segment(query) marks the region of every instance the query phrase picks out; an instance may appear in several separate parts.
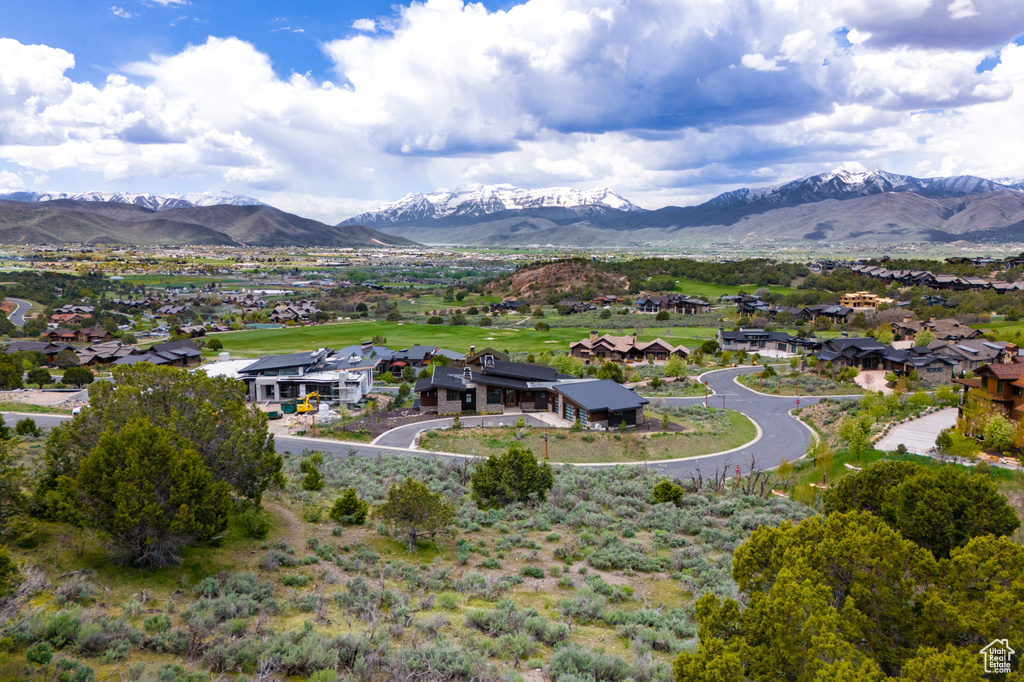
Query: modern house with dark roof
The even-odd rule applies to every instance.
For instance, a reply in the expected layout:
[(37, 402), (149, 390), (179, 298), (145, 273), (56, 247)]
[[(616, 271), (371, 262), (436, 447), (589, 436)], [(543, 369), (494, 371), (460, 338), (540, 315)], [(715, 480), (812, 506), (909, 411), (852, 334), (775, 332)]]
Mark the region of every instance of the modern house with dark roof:
[(558, 416), (571, 422), (579, 419), (584, 426), (605, 428), (625, 422), (628, 427), (644, 422), (643, 407), (649, 401), (611, 380), (577, 379), (559, 374), (554, 368), (499, 360), (476, 371), (473, 367), (434, 367), (431, 377), (420, 379), (414, 389), (420, 396), (420, 412), (436, 412), (441, 415), (476, 414), (503, 414), (510, 410), (525, 412), (553, 412)]
[(811, 339), (797, 338), (783, 332), (769, 332), (762, 329), (750, 328), (742, 328), (737, 331), (729, 331), (719, 328), (717, 335), (717, 340), (723, 351), (744, 351), (752, 353), (760, 353), (766, 351), (795, 354), (802, 350), (806, 352), (819, 346), (821, 342)]
[(309, 393), (317, 392), (322, 403), (353, 405), (360, 403), (373, 388), (374, 371), (384, 361), (379, 357), (352, 352), (347, 354), (323, 348), (316, 351), (296, 353), (262, 358), (237, 371), (238, 377), (248, 385), (248, 399), (260, 402), (280, 402), (293, 399), (304, 399)]
[(928, 348), (917, 347), (906, 350), (896, 349), (869, 337), (844, 337), (823, 341), (821, 347), (814, 355), (820, 363), (832, 362), (834, 366), (856, 367), (861, 370), (881, 370), (890, 371), (900, 375), (916, 372), (921, 380), (929, 386), (950, 381), (957, 361), (949, 357), (935, 354)]

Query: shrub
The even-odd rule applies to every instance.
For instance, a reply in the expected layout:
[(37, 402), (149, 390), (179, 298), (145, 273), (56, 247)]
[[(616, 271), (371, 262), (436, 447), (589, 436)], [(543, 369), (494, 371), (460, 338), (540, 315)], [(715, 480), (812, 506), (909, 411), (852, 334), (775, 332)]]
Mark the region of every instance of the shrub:
[(31, 418), (27, 417), (16, 422), (15, 433), (18, 435), (39, 437), (42, 433), (34, 420)]
[(303, 489), (309, 491), (318, 491), (323, 489), (324, 485), (324, 478), (319, 468), (323, 463), (323, 456), (317, 452), (301, 461), (299, 469), (304, 475), (301, 484)]
[(668, 479), (664, 479), (655, 485), (653, 489), (653, 495), (655, 502), (659, 504), (666, 503), (678, 504), (684, 494), (683, 487), (673, 483)]
[(543, 568), (536, 566), (526, 566), (521, 568), (519, 572), (521, 576), (539, 579), (544, 578), (545, 574)]
[(360, 525), (364, 523), (369, 511), (369, 504), (363, 500), (358, 499), (355, 488), (351, 487), (346, 490), (344, 494), (336, 500), (329, 513), (330, 518), (340, 523)]
[(269, 532), (271, 523), (257, 507), (248, 507), (236, 517), (240, 529), (245, 537), (257, 539), (265, 539)]
[(26, 660), (32, 663), (44, 666), (49, 664), (52, 658), (53, 651), (50, 645), (46, 642), (38, 642), (30, 646), (26, 651)]
[(577, 676), (581, 679), (591, 679), (597, 682), (620, 682), (630, 677), (630, 667), (626, 662), (619, 658), (602, 654), (590, 652), (575, 644), (569, 644), (556, 650), (549, 661), (548, 674), (552, 679), (559, 679), (565, 676)]

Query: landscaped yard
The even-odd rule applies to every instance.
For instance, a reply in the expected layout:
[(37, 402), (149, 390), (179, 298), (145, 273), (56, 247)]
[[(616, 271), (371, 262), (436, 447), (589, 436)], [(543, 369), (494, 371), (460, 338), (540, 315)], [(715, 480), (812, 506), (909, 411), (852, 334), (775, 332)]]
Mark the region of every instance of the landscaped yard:
[(827, 377), (801, 373), (795, 376), (790, 374), (774, 376), (759, 382), (759, 373), (743, 374), (737, 379), (741, 384), (756, 391), (776, 395), (836, 396), (847, 395), (859, 395), (865, 392), (863, 388), (853, 383), (836, 381)]
[[(552, 462), (575, 463), (624, 463), (681, 458), (728, 450), (750, 442), (756, 435), (756, 428), (746, 417), (732, 410), (693, 408), (667, 408), (670, 420), (676, 426), (668, 432), (661, 431), (660, 413), (648, 413), (651, 430), (601, 432), (589, 431), (572, 432), (564, 429), (554, 429), (502, 427), (476, 428), (424, 432), (419, 446), (426, 450), (485, 456), (505, 452), (513, 443), (526, 447), (539, 458), (543, 458), (545, 449), (544, 434), (548, 435), (548, 457)], [(682, 427), (684, 431), (673, 430)]]

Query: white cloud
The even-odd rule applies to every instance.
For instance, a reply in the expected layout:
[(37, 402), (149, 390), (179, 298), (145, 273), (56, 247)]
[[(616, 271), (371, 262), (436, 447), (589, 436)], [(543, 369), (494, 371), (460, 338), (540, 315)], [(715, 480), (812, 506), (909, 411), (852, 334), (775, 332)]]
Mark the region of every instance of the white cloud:
[(769, 59), (758, 52), (753, 54), (744, 54), (741, 60), (742, 65), (747, 68), (759, 71), (780, 71), (784, 68), (779, 66), (775, 59)]
[(952, 0), (949, 4), (947, 10), (951, 19), (962, 19), (977, 16), (979, 13), (972, 0)]
[(114, 16), (125, 19), (137, 16), (121, 7), (117, 6), (111, 6), (111, 12)]
[(24, 189), (25, 184), (22, 178), (17, 174), (7, 171), (0, 171), (0, 190), (7, 191), (12, 191)]
[[(931, 173), (947, 167), (990, 169), (1003, 176), (1024, 175), (1024, 150), (1008, 129), (1024, 106), (1024, 49), (996, 42), (992, 13), (1024, 32), (1014, 4), (1005, 0), (973, 0), (978, 16), (950, 17), (970, 8), (961, 0), (943, 4), (938, 15), (928, 1), (896, 3), (892, 21), (918, 21), (923, 26), (898, 45), (884, 20), (888, 9), (868, 0), (680, 0), (672, 4), (651, 0), (534, 0), (497, 12), (455, 0), (430, 0), (399, 8), (396, 17), (354, 22), (358, 34), (323, 45), (335, 66), (336, 82), (320, 82), (305, 74), (278, 77), (268, 55), (241, 39), (213, 37), (174, 54), (151, 56), (95, 84), (73, 80), (74, 57), (65, 50), (0, 38), (0, 157), (36, 173), (76, 168), (114, 179), (172, 178), (256, 188), (280, 206), (287, 196), (299, 197), (325, 216), (369, 201), (469, 182), (511, 182), (528, 186), (558, 185), (609, 186), (648, 206), (691, 201), (740, 184), (764, 184), (850, 160), (909, 173), (919, 163)], [(927, 43), (932, 33), (955, 26), (954, 46), (940, 49)], [(987, 73), (976, 74), (977, 63), (1000, 48), (1001, 63)], [(313, 200), (336, 193), (349, 198)]]
[(185, 6), (191, 4), (188, 0), (149, 0), (152, 2), (159, 5), (164, 6), (177, 7), (181, 6)]

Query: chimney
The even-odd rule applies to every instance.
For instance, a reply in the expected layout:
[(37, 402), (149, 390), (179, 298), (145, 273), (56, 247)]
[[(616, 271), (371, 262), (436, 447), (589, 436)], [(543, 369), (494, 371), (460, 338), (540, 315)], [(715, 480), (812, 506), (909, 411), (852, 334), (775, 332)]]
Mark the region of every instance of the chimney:
[(470, 348), (470, 356), (476, 355), (475, 354), (475, 345), (471, 345)]
[(470, 367), (466, 366), (464, 369), (463, 376), (464, 382), (469, 383), (472, 379), (472, 372)]
[(598, 340), (598, 331), (594, 330), (590, 330), (590, 343), (593, 344)]
[(841, 337), (844, 338), (848, 338), (848, 332), (843, 331), (842, 333), (841, 331)]
[(637, 340), (637, 334), (635, 331), (632, 335), (632, 340), (633, 344), (636, 344)]
[(369, 355), (372, 351), (372, 341), (363, 341), (361, 344), (361, 351), (363, 355)]
[(929, 318), (929, 322), (934, 322), (936, 319), (936, 317), (934, 316), (930, 316)]

